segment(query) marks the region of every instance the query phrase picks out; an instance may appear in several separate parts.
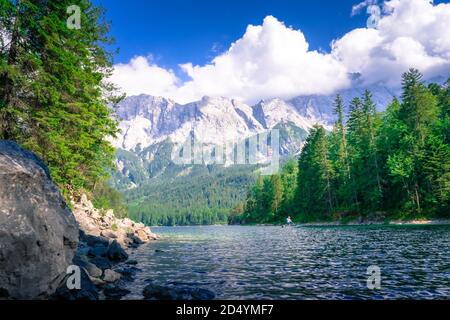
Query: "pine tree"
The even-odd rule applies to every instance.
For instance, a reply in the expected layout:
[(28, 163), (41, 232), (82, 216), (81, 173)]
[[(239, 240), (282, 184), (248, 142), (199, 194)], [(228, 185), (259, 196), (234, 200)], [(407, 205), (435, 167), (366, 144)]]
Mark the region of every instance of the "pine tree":
[(383, 209), (386, 210), (399, 209), (407, 197), (405, 197), (406, 182), (402, 176), (393, 176), (388, 165), (389, 158), (401, 148), (401, 138), (406, 132), (406, 126), (403, 122), (399, 120), (399, 114), (401, 105), (398, 99), (394, 98), (393, 102), (388, 106), (386, 111), (383, 115), (378, 137), (377, 140), (377, 148), (379, 151), (379, 157), (381, 164), (381, 175), (383, 183)]
[(298, 167), (297, 162), (291, 159), (284, 166), (281, 173), (282, 186), (283, 192), (283, 196), (280, 213), (279, 212), (278, 219), (279, 221), (283, 221), (288, 216), (292, 216), (296, 212), (295, 207), (295, 198), (297, 187)]
[(361, 186), (360, 186), (362, 166), (361, 161), (361, 151), (359, 147), (362, 145), (361, 137), (363, 136), (362, 131), (364, 126), (363, 113), (363, 105), (360, 98), (356, 97), (351, 101), (349, 111), (349, 117), (347, 123), (348, 141), (348, 145), (350, 173), (349, 185), (347, 195), (352, 198), (352, 206), (348, 206), (350, 210), (355, 210), (359, 213), (361, 208), (360, 199), (361, 195), (360, 194)]
[(332, 190), (331, 181), (333, 174), (333, 170), (331, 162), (329, 158), (328, 143), (325, 129), (321, 126), (315, 125), (311, 131), (307, 139), (299, 161), (298, 192), (297, 190), (296, 202), (302, 219), (312, 219), (316, 218), (325, 219), (329, 218), (334, 210), (332, 200)]
[(344, 121), (344, 107), (342, 99), (340, 95), (337, 95), (334, 106), (334, 113), (337, 117), (337, 120), (334, 126), (332, 134), (330, 136), (330, 159), (333, 164), (335, 175), (333, 181), (334, 199), (335, 207), (340, 208), (344, 208), (348, 206), (348, 191), (350, 176), (350, 171), (348, 155), (347, 137), (346, 128)]
[(423, 172), (422, 166), (425, 155), (425, 146), (426, 140), (430, 132), (431, 124), (437, 120), (438, 113), (437, 100), (429, 90), (425, 87), (421, 81), (422, 77), (418, 70), (412, 69), (403, 75), (403, 93), (401, 106), (399, 112), (399, 120), (405, 124), (406, 130), (401, 138), (401, 144), (399, 148), (388, 160), (388, 165), (393, 176), (401, 177), (404, 183), (407, 192), (416, 211), (421, 212), (421, 200)]
[(369, 213), (377, 210), (381, 207), (382, 191), (382, 184), (380, 172), (380, 162), (377, 147), (377, 137), (380, 124), (379, 118), (376, 112), (376, 107), (372, 100), (372, 96), (369, 91), (365, 91), (364, 96), (362, 100), (358, 98), (354, 99), (351, 104), (348, 126), (349, 146), (351, 157), (351, 188), (353, 196), (357, 205), (357, 210)]
[(379, 157), (378, 153), (376, 139), (380, 125), (380, 119), (377, 114), (375, 105), (372, 99), (372, 95), (367, 89), (364, 94), (363, 107), (363, 111), (365, 123), (366, 123), (364, 132), (365, 136), (362, 140), (364, 144), (361, 147), (364, 159), (365, 166), (366, 186), (364, 191), (367, 204), (366, 207), (371, 210), (375, 210), (381, 208), (382, 186), (380, 171)]
[(270, 177), (271, 191), (270, 212), (274, 213), (273, 214), (273, 219), (271, 220), (277, 219), (279, 213), (282, 206), (283, 196), (283, 188), (282, 181), (279, 175), (273, 175)]
[[(83, 188), (92, 189), (95, 184), (106, 177), (113, 166), (114, 150), (107, 139), (117, 134), (117, 122), (113, 119), (112, 112), (107, 104), (118, 101), (114, 95), (115, 88), (105, 81), (112, 72), (111, 56), (101, 45), (110, 42), (107, 36), (108, 26), (104, 21), (102, 11), (91, 4), (89, 0), (63, 0), (57, 1), (27, 0), (7, 1), (1, 3), (1, 27), (10, 44), (2, 47), (0, 54), (0, 139), (13, 139), (37, 154), (49, 165), (53, 179), (67, 192)], [(80, 9), (81, 29), (69, 29), (67, 22), (67, 8), (76, 4)]]

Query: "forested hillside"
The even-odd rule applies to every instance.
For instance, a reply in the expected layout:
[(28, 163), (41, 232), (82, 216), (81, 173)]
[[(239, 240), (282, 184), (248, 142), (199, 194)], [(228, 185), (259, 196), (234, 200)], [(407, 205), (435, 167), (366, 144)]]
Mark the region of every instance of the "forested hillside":
[[(260, 179), (249, 190), (243, 213), (235, 221), (248, 223), (281, 222), (290, 214), (298, 222), (360, 219), (379, 220), (394, 218), (413, 218), (420, 217), (431, 218), (448, 217), (450, 213), (450, 78), (445, 85), (431, 84), (427, 86), (423, 83), (419, 71), (412, 69), (403, 75), (402, 100), (394, 99), (385, 113), (378, 113), (368, 90), (362, 97), (355, 97), (349, 106), (343, 105), (341, 98), (337, 96), (334, 109), (337, 119), (333, 131), (328, 134), (322, 126), (315, 126), (311, 131), (297, 164), (289, 163), (280, 175)], [(346, 120), (343, 112), (347, 106), (349, 111)]]
[[(126, 197), (129, 202), (130, 217), (150, 225), (194, 225), (227, 224), (229, 217), (236, 205), (245, 200), (247, 186), (255, 182), (257, 166), (240, 166), (225, 168), (218, 166), (196, 166), (193, 170), (198, 171), (184, 178), (168, 179), (157, 179), (148, 184), (126, 192)], [(242, 209), (237, 213), (243, 213)]]

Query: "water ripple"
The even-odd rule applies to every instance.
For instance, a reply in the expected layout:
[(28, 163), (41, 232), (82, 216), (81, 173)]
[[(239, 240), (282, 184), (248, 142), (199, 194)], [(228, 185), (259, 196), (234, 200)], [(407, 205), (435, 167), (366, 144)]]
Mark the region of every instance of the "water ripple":
[[(200, 287), (214, 291), (218, 299), (377, 299), (450, 299), (450, 226), (356, 227), (289, 228), (273, 227), (210, 227), (155, 228), (156, 232), (164, 235), (163, 240), (141, 247), (133, 253), (132, 258), (138, 260), (142, 271), (128, 288), (133, 292), (126, 299), (142, 299), (141, 293), (149, 278), (154, 283), (164, 285), (169, 284)], [(382, 290), (368, 290), (366, 268), (375, 264), (381, 268)]]

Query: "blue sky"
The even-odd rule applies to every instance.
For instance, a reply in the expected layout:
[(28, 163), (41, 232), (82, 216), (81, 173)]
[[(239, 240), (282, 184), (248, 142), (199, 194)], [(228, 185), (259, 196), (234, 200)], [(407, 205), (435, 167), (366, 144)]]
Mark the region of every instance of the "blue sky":
[(367, 16), (363, 14), (351, 17), (352, 6), (358, 0), (220, 0), (131, 0), (127, 1), (117, 0), (95, 0), (107, 10), (107, 18), (113, 23), (112, 34), (116, 39), (116, 45), (121, 50), (114, 60), (117, 62), (128, 62), (134, 55), (146, 55), (151, 53), (161, 66), (175, 68), (179, 63), (190, 62), (197, 64), (204, 64), (217, 54), (217, 50), (223, 51), (243, 35), (248, 24), (260, 25), (266, 15), (273, 15), (289, 26), (303, 31), (312, 49), (320, 49), (328, 51), (330, 42), (354, 28), (365, 26)]
[[(426, 78), (450, 75), (450, 1), (436, 0), (293, 0), (92, 0), (105, 8), (107, 17), (112, 23), (111, 35), (115, 38), (119, 53), (115, 58), (114, 74), (110, 79), (129, 95), (146, 94), (168, 97), (180, 102), (189, 102), (204, 96), (221, 96), (238, 99), (249, 103), (275, 97), (288, 98), (300, 95), (319, 94), (331, 94), (354, 85), (353, 74), (359, 74), (360, 84), (369, 85), (381, 82), (388, 86), (398, 86), (403, 72), (412, 67), (419, 69)], [(367, 8), (378, 9), (376, 24), (368, 25)], [(351, 14), (355, 5), (361, 9), (357, 14)]]

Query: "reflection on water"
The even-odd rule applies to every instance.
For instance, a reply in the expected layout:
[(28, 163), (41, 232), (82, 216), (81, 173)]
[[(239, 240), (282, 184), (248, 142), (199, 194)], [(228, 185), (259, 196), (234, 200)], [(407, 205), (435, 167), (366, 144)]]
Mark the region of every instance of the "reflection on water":
[[(142, 270), (129, 288), (132, 292), (127, 299), (142, 299), (141, 293), (148, 281), (161, 285), (173, 284), (188, 285), (209, 289), (215, 292), (218, 299), (423, 299), (450, 298), (450, 226), (352, 227), (324, 227), (318, 228), (272, 227), (211, 226), (197, 227), (154, 228), (155, 232), (164, 236), (162, 240), (140, 248), (131, 257), (137, 259)], [(367, 285), (367, 268), (375, 264), (381, 268), (381, 290), (368, 290)]]

